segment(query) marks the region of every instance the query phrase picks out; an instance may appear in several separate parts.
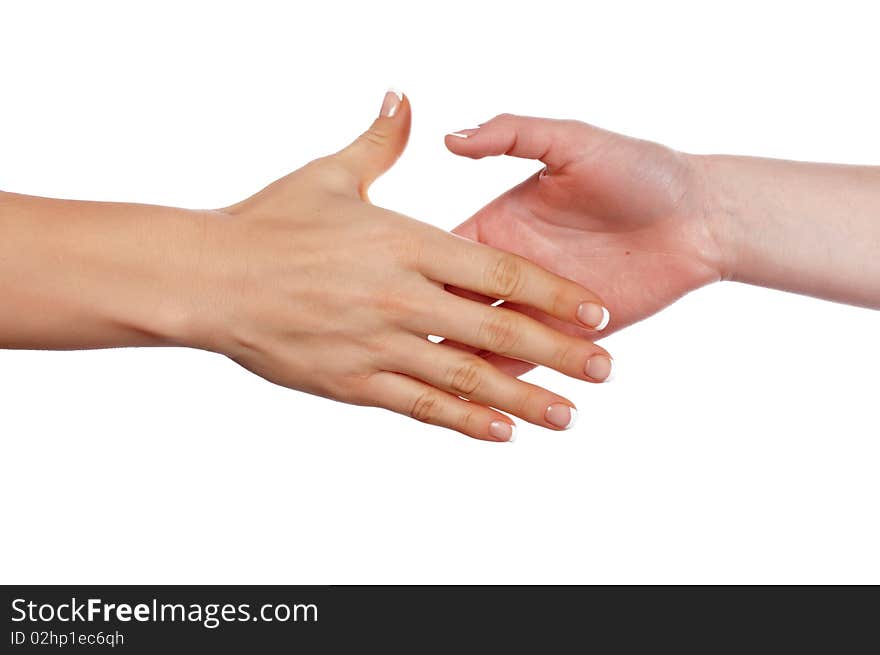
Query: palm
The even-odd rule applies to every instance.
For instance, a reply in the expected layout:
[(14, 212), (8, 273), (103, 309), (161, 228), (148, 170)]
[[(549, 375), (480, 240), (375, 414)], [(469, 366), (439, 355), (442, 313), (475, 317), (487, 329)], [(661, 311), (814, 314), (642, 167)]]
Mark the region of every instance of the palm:
[[(621, 329), (658, 311), (688, 292), (720, 277), (713, 243), (700, 218), (701, 202), (695, 177), (686, 157), (662, 146), (609, 133), (599, 143), (583, 149), (581, 156), (545, 176), (538, 173), (500, 196), (456, 229), (457, 233), (518, 254), (596, 291), (604, 299), (612, 318), (608, 331)], [(590, 334), (542, 315), (541, 319), (569, 332)]]

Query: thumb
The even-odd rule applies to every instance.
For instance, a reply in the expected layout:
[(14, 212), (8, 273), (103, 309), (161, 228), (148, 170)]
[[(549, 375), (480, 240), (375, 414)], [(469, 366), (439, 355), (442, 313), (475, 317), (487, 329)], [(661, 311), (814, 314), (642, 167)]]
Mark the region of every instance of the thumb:
[(455, 154), (477, 159), (487, 156), (505, 155), (542, 161), (552, 172), (579, 158), (588, 142), (603, 132), (597, 128), (575, 121), (528, 117), (508, 114), (501, 114), (476, 128), (463, 130), (445, 135), (445, 142), (448, 149)]
[(409, 136), (411, 120), (411, 108), (408, 100), (403, 94), (390, 89), (385, 95), (378, 116), (368, 130), (347, 147), (335, 155), (338, 161), (351, 173), (358, 183), (358, 192), (365, 198), (369, 186), (392, 166), (400, 156), (405, 148)]

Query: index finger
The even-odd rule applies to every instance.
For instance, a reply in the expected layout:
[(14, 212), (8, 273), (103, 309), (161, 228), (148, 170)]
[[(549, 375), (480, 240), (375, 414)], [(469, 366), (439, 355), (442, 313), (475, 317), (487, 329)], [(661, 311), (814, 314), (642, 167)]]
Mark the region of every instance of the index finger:
[(448, 134), (445, 139), (447, 147), (455, 154), (472, 158), (480, 158), (488, 156), (506, 155), (520, 158), (540, 160), (553, 172), (580, 158), (586, 146), (604, 131), (585, 123), (574, 121), (501, 114), (478, 127)]
[(610, 314), (599, 296), (578, 284), (544, 269), (522, 257), (450, 234), (443, 234), (436, 245), (424, 250), (419, 262), (419, 268), (423, 275), (435, 281), (487, 296), (532, 307), (563, 321), (580, 325), (596, 330), (603, 330), (610, 321)]

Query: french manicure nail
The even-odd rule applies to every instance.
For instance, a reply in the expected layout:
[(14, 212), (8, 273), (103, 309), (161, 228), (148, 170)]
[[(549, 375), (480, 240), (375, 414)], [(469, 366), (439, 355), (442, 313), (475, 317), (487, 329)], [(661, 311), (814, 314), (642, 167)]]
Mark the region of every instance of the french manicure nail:
[(577, 416), (577, 410), (573, 407), (559, 403), (549, 405), (545, 413), (545, 418), (547, 422), (555, 426), (566, 430), (571, 428), (575, 423)]
[(450, 133), (450, 136), (454, 136), (459, 138), (466, 139), (478, 132), (479, 128), (468, 128), (470, 129), (465, 129)]
[(595, 330), (599, 331), (605, 328), (608, 324), (610, 320), (610, 314), (606, 308), (598, 303), (590, 302), (584, 302), (579, 305), (577, 309), (577, 317), (580, 322)]
[(512, 442), (515, 441), (515, 426), (506, 422), (498, 420), (490, 422), (489, 431), (490, 436), (500, 441)]
[(388, 91), (387, 91), (384, 97), (380, 112), (380, 116), (384, 117), (391, 118), (395, 115), (403, 99), (403, 94), (393, 89)]
[(586, 376), (598, 382), (606, 382), (610, 380), (613, 369), (613, 361), (608, 357), (604, 355), (594, 355), (587, 360), (584, 369)]

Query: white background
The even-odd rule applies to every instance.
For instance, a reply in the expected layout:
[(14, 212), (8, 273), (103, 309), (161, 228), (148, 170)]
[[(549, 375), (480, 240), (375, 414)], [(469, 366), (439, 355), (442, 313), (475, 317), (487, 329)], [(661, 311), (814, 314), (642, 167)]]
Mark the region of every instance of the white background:
[[(575, 400), (582, 412), (575, 430), (560, 434), (521, 424), (518, 442), (509, 446), (477, 442), (379, 410), (350, 407), (275, 387), (216, 355), (175, 348), (62, 353), (0, 352), (0, 582), (15, 583), (880, 583), (878, 392), (880, 313), (726, 283), (701, 290), (659, 315), (603, 341), (618, 363), (615, 381), (589, 386), (543, 369), (528, 377)], [(404, 2), (223, 3), (5, 2), (0, 13), (0, 188), (21, 193), (203, 207), (227, 206), (312, 158), (337, 150), (370, 123), (389, 85), (407, 91), (415, 108), (411, 147), (395, 169), (374, 187), (373, 201), (448, 229), (536, 168), (534, 162), (456, 159), (443, 147), (443, 135), (505, 111), (579, 119), (695, 152), (725, 152), (854, 163), (877, 163), (880, 151), (877, 20), (870, 3), (547, 2)]]

